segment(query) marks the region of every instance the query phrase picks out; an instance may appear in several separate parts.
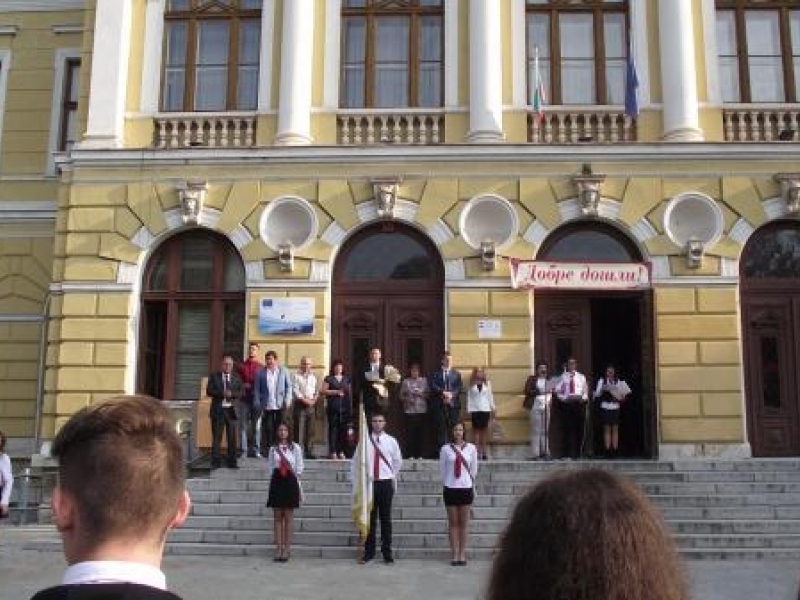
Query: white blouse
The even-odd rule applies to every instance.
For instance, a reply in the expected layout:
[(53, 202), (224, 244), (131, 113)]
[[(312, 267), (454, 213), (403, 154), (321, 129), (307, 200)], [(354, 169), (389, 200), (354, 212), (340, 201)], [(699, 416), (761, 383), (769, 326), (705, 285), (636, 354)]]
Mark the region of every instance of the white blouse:
[(0, 489), (2, 490), (2, 494), (0, 497), (0, 505), (4, 506), (8, 506), (10, 499), (13, 483), (13, 478), (10, 457), (4, 453), (0, 453)]
[[(300, 476), (304, 470), (303, 454), (302, 447), (293, 441), (291, 446), (282, 446), (281, 448), (292, 470), (296, 476)], [(275, 446), (271, 446), (269, 450), (267, 462), (267, 472), (270, 476), (274, 470), (280, 468), (281, 456), (277, 451)]]
[(478, 469), (478, 453), (475, 445), (467, 442), (460, 451), (466, 464), (462, 464), (461, 475), (456, 479), (455, 472), (456, 454), (449, 443), (442, 446), (440, 453), (440, 466), (442, 479), (444, 487), (453, 488), (470, 488), (474, 487), (474, 480), (477, 475)]
[(482, 384), (482, 389), (479, 390), (477, 384), (470, 385), (467, 392), (467, 408), (468, 412), (490, 412), (495, 410), (495, 406), (490, 383), (487, 381)]

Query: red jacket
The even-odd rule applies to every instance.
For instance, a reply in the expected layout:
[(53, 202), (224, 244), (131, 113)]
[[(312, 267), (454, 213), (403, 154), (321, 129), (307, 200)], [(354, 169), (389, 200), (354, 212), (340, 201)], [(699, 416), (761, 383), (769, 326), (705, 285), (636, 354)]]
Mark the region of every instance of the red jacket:
[(238, 365), (237, 371), (242, 381), (244, 388), (244, 392), (242, 396), (242, 400), (251, 404), (253, 400), (253, 385), (257, 373), (263, 368), (263, 364), (256, 359), (249, 358)]

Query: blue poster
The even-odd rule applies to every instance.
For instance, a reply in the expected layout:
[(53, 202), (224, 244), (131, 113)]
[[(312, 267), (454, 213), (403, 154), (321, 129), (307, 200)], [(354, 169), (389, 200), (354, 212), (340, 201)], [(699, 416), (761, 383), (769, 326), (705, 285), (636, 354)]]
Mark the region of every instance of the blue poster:
[(262, 335), (280, 335), (313, 334), (314, 330), (315, 298), (262, 298), (259, 303), (258, 329)]

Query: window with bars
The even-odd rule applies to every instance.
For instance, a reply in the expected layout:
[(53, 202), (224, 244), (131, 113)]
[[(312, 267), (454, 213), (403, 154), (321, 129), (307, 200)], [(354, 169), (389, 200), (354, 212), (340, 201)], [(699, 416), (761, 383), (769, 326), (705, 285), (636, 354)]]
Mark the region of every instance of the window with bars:
[(164, 112), (176, 111), (195, 112), (254, 110), (257, 106), (262, 0), (167, 0), (165, 15), (161, 107)]
[(625, 73), (628, 50), (629, 10), (628, 1), (602, 0), (526, 0), (526, 26), (528, 102), (532, 103), (536, 83), (535, 62), (538, 53), (539, 74), (549, 105), (604, 105), (625, 104)]
[(348, 108), (440, 107), (443, 101), (443, 0), (342, 0), (341, 107)]
[(720, 87), (723, 103), (770, 103), (797, 102), (800, 95), (800, 4), (795, 0), (716, 0), (716, 21)]

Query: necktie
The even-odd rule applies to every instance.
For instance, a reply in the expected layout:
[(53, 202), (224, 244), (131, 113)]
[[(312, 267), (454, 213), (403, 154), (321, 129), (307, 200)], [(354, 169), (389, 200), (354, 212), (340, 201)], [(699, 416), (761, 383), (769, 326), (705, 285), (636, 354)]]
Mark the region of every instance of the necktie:
[(373, 462), (373, 479), (377, 481), (379, 479), (380, 467), (380, 453), (378, 449), (378, 437), (376, 437), (375, 442)]
[(445, 390), (449, 390), (448, 373), (447, 369), (443, 371), (443, 376), (444, 388)]
[(570, 395), (574, 395), (575, 393), (575, 378), (574, 374), (571, 374), (570, 376), (569, 391)]
[(280, 462), (279, 471), (281, 478), (286, 478), (288, 475), (290, 467), (288, 461), (285, 456), (286, 447), (281, 447), (281, 457)]
[(229, 376), (226, 372), (224, 375), (223, 373), (223, 386), (225, 390), (227, 390), (229, 386)]
[(454, 468), (454, 474), (456, 479), (459, 479), (461, 477), (462, 463), (463, 462), (461, 453), (456, 450), (455, 449), (456, 457)]

